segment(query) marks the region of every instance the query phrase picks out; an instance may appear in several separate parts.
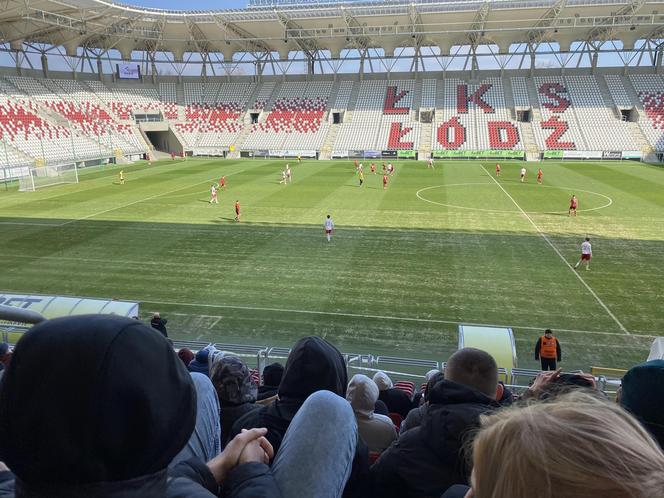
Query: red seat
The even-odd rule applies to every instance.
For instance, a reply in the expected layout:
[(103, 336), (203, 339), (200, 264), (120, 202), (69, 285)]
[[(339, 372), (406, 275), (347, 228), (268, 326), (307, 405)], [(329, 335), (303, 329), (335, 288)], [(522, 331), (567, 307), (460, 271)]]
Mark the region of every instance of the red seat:
[(403, 417), (400, 414), (396, 413), (388, 413), (388, 416), (392, 421), (398, 433), (399, 430), (403, 421)]

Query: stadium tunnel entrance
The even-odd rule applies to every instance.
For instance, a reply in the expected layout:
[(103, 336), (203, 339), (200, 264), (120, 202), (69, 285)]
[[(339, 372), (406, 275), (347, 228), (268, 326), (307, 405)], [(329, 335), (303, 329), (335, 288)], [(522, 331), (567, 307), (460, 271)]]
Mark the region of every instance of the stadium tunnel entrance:
[(155, 151), (163, 152), (168, 154), (173, 153), (180, 155), (183, 149), (183, 145), (169, 127), (167, 130), (143, 130), (148, 143), (152, 145)]

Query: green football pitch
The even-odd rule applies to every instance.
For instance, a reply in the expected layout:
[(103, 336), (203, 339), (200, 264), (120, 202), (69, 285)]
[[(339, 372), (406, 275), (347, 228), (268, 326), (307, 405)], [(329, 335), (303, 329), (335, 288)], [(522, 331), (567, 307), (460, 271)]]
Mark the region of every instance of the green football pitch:
[[(495, 178), (494, 162), (437, 162), (433, 171), (423, 162), (399, 162), (386, 190), (365, 161), (365, 183), (361, 188), (352, 161), (291, 161), (293, 180), (288, 186), (278, 183), (285, 161), (245, 160), (190, 160), (123, 166), (127, 184), (118, 184), (118, 167), (82, 171), (79, 183), (22, 193), (15, 187), (0, 191), (0, 291), (127, 299), (140, 302), (143, 318), (156, 309), (169, 318), (169, 332), (173, 338), (266, 345), (287, 346), (303, 335), (317, 334), (330, 340), (345, 351), (443, 360), (456, 348), (458, 323), (488, 324), (514, 327), (520, 367), (535, 367), (533, 345), (545, 327), (553, 328), (562, 343), (565, 369), (586, 368), (592, 365), (625, 368), (646, 358), (652, 338), (664, 331), (664, 169), (632, 162), (542, 162), (543, 185), (536, 184), (537, 164), (525, 164), (528, 172), (525, 184), (518, 181), (522, 162), (503, 163), (501, 177)], [(584, 236), (591, 237), (594, 255), (590, 270), (573, 271)], [(228, 188), (220, 193), (218, 206), (209, 204), (209, 187), (225, 174)], [(329, 213), (337, 226), (331, 244), (325, 240), (322, 222)], [(571, 194), (579, 198), (579, 216), (566, 216)], [(241, 223), (234, 222), (234, 201), (242, 205)]]

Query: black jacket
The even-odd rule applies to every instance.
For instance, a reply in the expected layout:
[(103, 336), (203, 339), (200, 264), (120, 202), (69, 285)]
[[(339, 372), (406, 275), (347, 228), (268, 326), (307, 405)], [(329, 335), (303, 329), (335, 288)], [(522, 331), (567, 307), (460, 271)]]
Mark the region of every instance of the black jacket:
[[(82, 486), (64, 491), (63, 494), (54, 495), (51, 490), (45, 490), (40, 495), (34, 489), (26, 493), (11, 472), (0, 472), (0, 498), (89, 498), (93, 496), (103, 496), (107, 498), (214, 498), (219, 496), (219, 489), (210, 471), (204, 463), (196, 459), (192, 459), (180, 463), (168, 472), (168, 476), (164, 471), (118, 483), (103, 483), (90, 486)], [(268, 466), (257, 463), (248, 463), (235, 468), (229, 475), (221, 491), (225, 498), (280, 498), (281, 494)]]
[(421, 425), (403, 433), (395, 443), (385, 451), (371, 469), (373, 495), (380, 498), (431, 497), (439, 498), (452, 484), (467, 484), (470, 471), (467, 467), (465, 455), (463, 450), (466, 438), (471, 430), (478, 427), (480, 415), (499, 406), (496, 402), (477, 390), (448, 380), (443, 380), (435, 384), (429, 396), (429, 407), (423, 414)]
[(404, 418), (406, 418), (409, 412), (413, 407), (413, 404), (408, 395), (402, 390), (394, 388), (391, 388), (386, 390), (380, 391), (379, 395), (379, 399), (385, 403), (390, 413), (398, 413)]
[(150, 323), (151, 327), (157, 330), (162, 333), (164, 337), (168, 337), (167, 331), (166, 327), (167, 319), (163, 318), (164, 319), (160, 318), (153, 317)]
[(278, 391), (278, 386), (259, 386), (257, 392), (257, 400), (262, 400), (273, 397), (273, 396), (277, 395)]
[(234, 404), (224, 403), (221, 401), (220, 419), (222, 434), (222, 447), (225, 447), (230, 440), (234, 423), (244, 415), (253, 411), (261, 408), (261, 405), (257, 405), (249, 402), (235, 405)]

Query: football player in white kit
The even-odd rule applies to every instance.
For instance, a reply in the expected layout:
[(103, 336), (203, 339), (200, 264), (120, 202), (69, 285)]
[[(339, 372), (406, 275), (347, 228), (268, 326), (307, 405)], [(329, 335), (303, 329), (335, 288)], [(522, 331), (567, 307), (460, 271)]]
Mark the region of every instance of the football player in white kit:
[(586, 237), (584, 241), (581, 245), (581, 256), (579, 260), (574, 267), (576, 270), (584, 261), (586, 264), (586, 270), (589, 270), (589, 264), (592, 257), (592, 248), (589, 237)]
[(324, 222), (324, 228), (327, 240), (329, 242), (331, 241), (332, 231), (333, 233), (334, 225), (333, 220), (332, 220), (330, 215), (328, 214)]
[(520, 173), (520, 180), (523, 184), (526, 174), (526, 168), (524, 167), (522, 167)]

